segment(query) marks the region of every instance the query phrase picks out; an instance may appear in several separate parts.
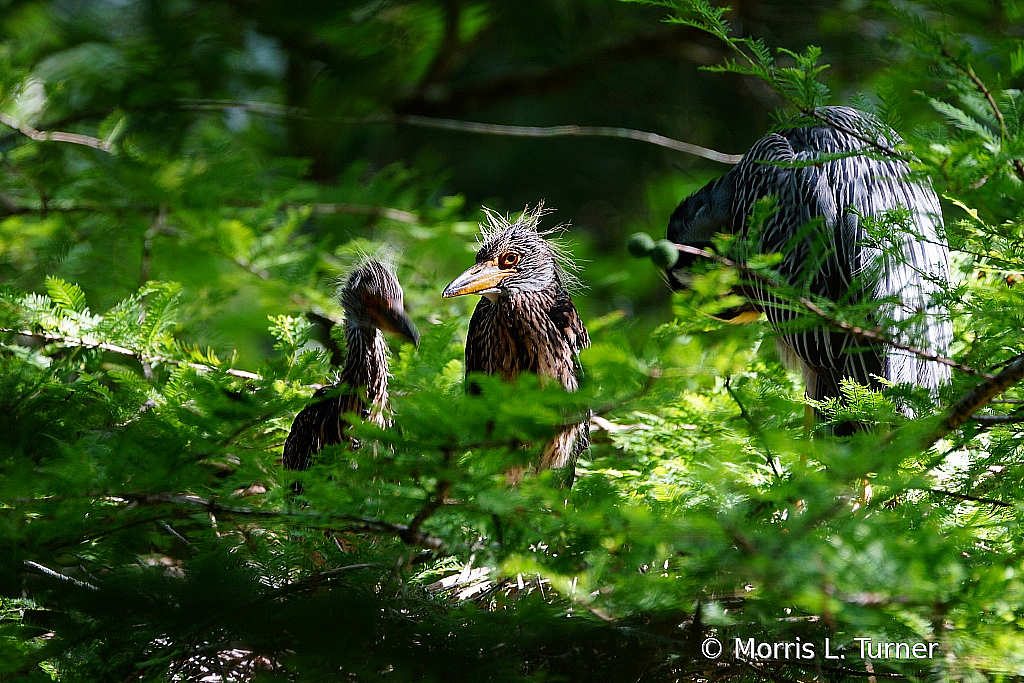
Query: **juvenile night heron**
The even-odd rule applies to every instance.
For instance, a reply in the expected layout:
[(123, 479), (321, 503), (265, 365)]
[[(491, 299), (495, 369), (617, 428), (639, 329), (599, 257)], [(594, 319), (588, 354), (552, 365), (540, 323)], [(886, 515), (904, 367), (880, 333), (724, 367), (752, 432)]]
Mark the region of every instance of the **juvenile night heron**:
[[(465, 354), (466, 380), (474, 373), (497, 375), (510, 382), (524, 371), (555, 379), (569, 392), (577, 390), (581, 372), (578, 353), (590, 344), (589, 336), (572, 301), (566, 285), (575, 279), (567, 270), (571, 263), (570, 259), (544, 238), (550, 232), (541, 232), (537, 225), (544, 212), (542, 202), (533, 210), (526, 210), (515, 223), (489, 210), (482, 231), (481, 247), (476, 255), (475, 264), (449, 284), (442, 293), (445, 298), (471, 294), (482, 295), (470, 321)], [(538, 469), (563, 469), (565, 481), (571, 485), (577, 456), (589, 446), (588, 419), (562, 430), (545, 448), (537, 465)], [(514, 471), (510, 476), (513, 481), (519, 477)]]
[(349, 277), (340, 296), (345, 315), (346, 358), (337, 381), (320, 389), (314, 394), (312, 402), (295, 417), (283, 450), (283, 463), (286, 469), (303, 470), (309, 469), (315, 455), (328, 445), (354, 442), (346, 433), (345, 415), (354, 413), (383, 427), (388, 423), (388, 353), (383, 331), (396, 333), (418, 344), (419, 334), (404, 309), (403, 291), (394, 273), (379, 261), (371, 260), (357, 268)]
[[(802, 371), (807, 395), (814, 400), (841, 396), (840, 383), (845, 377), (878, 390), (886, 382), (915, 384), (934, 393), (949, 377), (949, 368), (908, 350), (851, 335), (819, 318), (810, 325), (800, 323), (809, 312), (795, 301), (798, 296), (832, 302), (866, 312), (859, 326), (904, 345), (945, 357), (952, 335), (948, 314), (940, 300), (940, 291), (949, 278), (948, 250), (944, 238), (940, 206), (928, 180), (912, 174), (905, 157), (892, 151), (901, 140), (894, 132), (872, 116), (847, 107), (830, 107), (817, 110), (810, 124), (770, 134), (760, 139), (731, 171), (684, 200), (671, 217), (666, 237), (673, 242), (711, 250), (716, 233), (736, 234), (760, 254), (780, 253), (781, 261), (774, 267), (775, 277), (790, 289), (790, 293), (770, 292), (764, 283), (747, 277), (739, 293), (746, 296), (752, 305), (726, 312), (738, 317), (751, 310), (764, 313), (778, 332), (777, 347), (785, 363)], [(698, 257), (683, 255), (667, 273), (674, 289), (685, 288), (690, 281), (689, 269)], [(774, 198), (774, 211), (758, 226), (750, 219), (757, 200)]]

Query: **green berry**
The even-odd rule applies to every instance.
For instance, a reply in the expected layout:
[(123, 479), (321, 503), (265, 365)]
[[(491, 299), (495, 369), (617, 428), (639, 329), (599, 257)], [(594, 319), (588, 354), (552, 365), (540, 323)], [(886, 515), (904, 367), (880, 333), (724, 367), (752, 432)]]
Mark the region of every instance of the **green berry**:
[(653, 263), (659, 267), (667, 269), (673, 267), (679, 259), (679, 253), (676, 245), (668, 240), (660, 240), (654, 246), (650, 253), (650, 257)]
[(655, 242), (651, 236), (643, 232), (637, 232), (630, 236), (627, 242), (627, 252), (634, 257), (641, 258), (648, 256), (655, 247)]

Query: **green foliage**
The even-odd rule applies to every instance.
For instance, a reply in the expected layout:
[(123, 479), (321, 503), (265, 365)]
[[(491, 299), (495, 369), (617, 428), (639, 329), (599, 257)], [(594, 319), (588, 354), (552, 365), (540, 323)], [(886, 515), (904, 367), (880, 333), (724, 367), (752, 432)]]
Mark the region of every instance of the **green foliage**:
[(827, 103), (829, 90), (820, 80), (820, 75), (829, 66), (817, 64), (823, 53), (820, 47), (809, 45), (802, 54), (785, 48), (778, 48), (778, 54), (792, 61), (792, 66), (781, 65), (763, 39), (747, 36), (734, 36), (731, 26), (725, 16), (727, 8), (714, 6), (705, 0), (694, 0), (689, 2), (674, 2), (652, 3), (668, 7), (674, 10), (668, 21), (691, 27), (714, 37), (727, 47), (734, 56), (716, 65), (705, 67), (709, 71), (719, 73), (732, 73), (756, 78), (764, 81), (778, 94), (801, 111), (808, 112)]
[[(273, 3), (95, 3), (87, 8), (37, 0), (4, 7), (0, 36), (0, 415), (0, 681), (299, 680), (502, 681), (861, 680), (870, 673), (916, 680), (1008, 678), (1024, 670), (1021, 395), (1015, 386), (935, 445), (925, 438), (969, 391), (1019, 358), (1024, 310), (1024, 218), (1019, 203), (1024, 103), (1013, 84), (1024, 64), (1019, 41), (1001, 43), (988, 9), (962, 1), (944, 15), (912, 2), (896, 10), (820, 11), (815, 45), (791, 48), (735, 31), (732, 11), (701, 1), (656, 3), (693, 34), (657, 34), (718, 55), (705, 77), (716, 91), (733, 74), (768, 85), (774, 99), (804, 113), (866, 83), (859, 102), (898, 128), (943, 197), (956, 275), (941, 294), (956, 319), (953, 381), (937, 399), (894, 386), (878, 394), (848, 382), (845, 401), (814, 406), (831, 421), (870, 426), (844, 439), (810, 423), (800, 379), (780, 366), (766, 325), (729, 325), (712, 317), (742, 302), (730, 291), (747, 275), (718, 263), (700, 266), (689, 291), (666, 303), (654, 264), (621, 254), (627, 233), (633, 255), (668, 257), (645, 232), (665, 223), (673, 203), (720, 168), (682, 180), (654, 163), (634, 218), (571, 229), (568, 241), (590, 289), (575, 296), (592, 336), (580, 389), (571, 395), (528, 375), (511, 384), (480, 376), (478, 395), (464, 392), (463, 344), (473, 301), (439, 299), (442, 284), (473, 261), (480, 197), (461, 194), (481, 177), (490, 206), (515, 208), (520, 194), (585, 195), (591, 216), (604, 215), (592, 180), (607, 174), (626, 190), (625, 146), (607, 158), (583, 147), (534, 143), (495, 155), (485, 145), (356, 122), (394, 112), (438, 113), (462, 99), (501, 120), (579, 110), (582, 99), (546, 90), (613, 55), (649, 46), (657, 21), (640, 6), (605, 3), (402, 3), (275, 8)], [(283, 472), (280, 451), (292, 420), (343, 353), (336, 285), (367, 254), (394, 260), (422, 337), (418, 347), (391, 341), (393, 428), (354, 425), (361, 448), (328, 447), (308, 472)], [(552, 434), (594, 411), (593, 442), (569, 491), (548, 471), (509, 486), (508, 471), (531, 463)], [(850, 69), (829, 69), (844, 47), (827, 25), (864, 19), (884, 26), (901, 41), (859, 82)], [(802, 314), (793, 325), (870, 325), (873, 310), (809, 299), (796, 287), (776, 290)], [(653, 58), (616, 73), (623, 90), (657, 82), (664, 112), (692, 94), (665, 86), (679, 65)], [(866, 640), (936, 646), (934, 658), (862, 656)], [(813, 658), (736, 654), (751, 642), (810, 644)], [(644, 97), (616, 96), (595, 78), (599, 114), (643, 109)], [(488, 98), (515, 89), (544, 92), (539, 107), (488, 108)], [(895, 211), (869, 226), (880, 245), (906, 223)], [(748, 259), (749, 271), (769, 278), (778, 257)], [(732, 256), (750, 248), (743, 240), (722, 238), (715, 251)], [(721, 659), (700, 649), (709, 637), (725, 645)], [(768, 200), (755, 207), (754, 225), (774, 210)], [(714, 130), (713, 115), (699, 115), (694, 130)]]

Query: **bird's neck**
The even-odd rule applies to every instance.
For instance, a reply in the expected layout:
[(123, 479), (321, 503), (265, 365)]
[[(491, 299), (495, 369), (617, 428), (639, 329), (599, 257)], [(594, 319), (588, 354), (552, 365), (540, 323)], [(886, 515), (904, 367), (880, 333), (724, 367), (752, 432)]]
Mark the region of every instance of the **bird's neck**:
[(515, 293), (501, 297), (484, 314), (493, 346), (491, 363), (495, 365), (490, 371), (499, 373), (506, 379), (512, 379), (521, 372), (526, 371), (538, 374), (543, 382), (548, 378), (556, 378), (565, 385), (570, 379), (562, 371), (562, 357), (566, 351), (559, 342), (561, 331), (554, 329), (551, 317), (552, 310), (559, 298), (560, 291), (541, 290), (527, 293)]
[(345, 331), (347, 350), (342, 376), (343, 381), (352, 388), (365, 388), (369, 404), (379, 409), (384, 407), (388, 400), (388, 357), (386, 344), (383, 333), (376, 329), (369, 329), (356, 326), (347, 326)]
[(564, 290), (560, 287), (521, 293), (515, 293), (504, 296), (495, 301), (501, 309), (517, 317), (522, 317), (526, 315), (528, 310), (533, 309), (541, 310), (550, 307)]

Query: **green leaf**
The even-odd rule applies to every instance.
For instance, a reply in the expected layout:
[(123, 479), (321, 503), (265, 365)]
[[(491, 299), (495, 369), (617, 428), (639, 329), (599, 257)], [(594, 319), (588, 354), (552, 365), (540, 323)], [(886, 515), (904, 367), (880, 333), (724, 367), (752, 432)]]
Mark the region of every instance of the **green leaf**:
[(57, 277), (47, 276), (45, 282), (47, 292), (52, 302), (61, 310), (67, 313), (87, 313), (85, 293), (76, 285)]
[(960, 108), (946, 102), (931, 97), (929, 101), (934, 109), (943, 115), (950, 124), (961, 130), (974, 133), (986, 141), (992, 141), (995, 139), (992, 132), (989, 127), (972, 117)]

